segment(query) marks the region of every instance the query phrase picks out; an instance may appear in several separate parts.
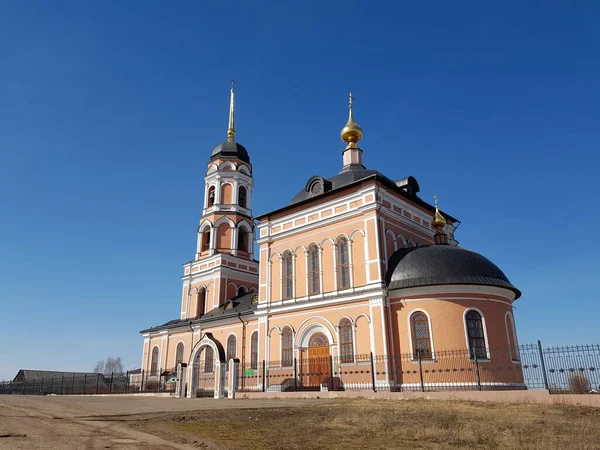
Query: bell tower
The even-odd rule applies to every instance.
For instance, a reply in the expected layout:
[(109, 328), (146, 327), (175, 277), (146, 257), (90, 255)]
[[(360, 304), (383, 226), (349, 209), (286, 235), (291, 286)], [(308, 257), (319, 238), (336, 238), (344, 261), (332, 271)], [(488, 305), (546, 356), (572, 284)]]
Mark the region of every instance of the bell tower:
[[(249, 156), (245, 147), (235, 141), (235, 132), (234, 83), (232, 79), (230, 95), (229, 121), (226, 141), (215, 147), (210, 156), (204, 181), (204, 201), (197, 234), (197, 244), (194, 260), (184, 265), (184, 297), (182, 303), (182, 318), (192, 318), (197, 317), (221, 305), (227, 300), (257, 289), (258, 283), (258, 262), (254, 260), (254, 225), (252, 213), (252, 192), (254, 184)], [(193, 301), (193, 296), (198, 297), (197, 301)]]

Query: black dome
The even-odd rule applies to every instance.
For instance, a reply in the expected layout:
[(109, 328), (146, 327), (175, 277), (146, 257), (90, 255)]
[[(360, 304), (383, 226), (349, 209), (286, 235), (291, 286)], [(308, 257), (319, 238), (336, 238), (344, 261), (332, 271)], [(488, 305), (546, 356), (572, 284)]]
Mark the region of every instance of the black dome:
[(226, 158), (236, 158), (247, 163), (250, 163), (250, 159), (247, 151), (245, 147), (238, 143), (234, 141), (226, 141), (214, 148), (211, 154), (211, 160), (225, 157)]
[(503, 287), (516, 293), (515, 299), (521, 297), (521, 292), (514, 286), (510, 282), (504, 273), (493, 263), (488, 259), (477, 253), (451, 245), (433, 245), (408, 248), (403, 248), (396, 251), (389, 260), (386, 280), (387, 288), (392, 289), (425, 286), (460, 284)]

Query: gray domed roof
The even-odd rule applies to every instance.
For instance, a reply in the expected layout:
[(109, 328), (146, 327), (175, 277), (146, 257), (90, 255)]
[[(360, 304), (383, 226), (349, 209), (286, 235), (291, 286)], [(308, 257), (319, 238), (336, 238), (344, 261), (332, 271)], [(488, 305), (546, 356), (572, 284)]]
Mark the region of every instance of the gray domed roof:
[(211, 156), (211, 160), (222, 158), (236, 158), (247, 163), (250, 163), (250, 159), (246, 148), (237, 142), (228, 140), (220, 144), (212, 151)]
[(386, 284), (389, 289), (393, 289), (426, 286), (460, 284), (501, 287), (511, 290), (516, 294), (515, 299), (521, 297), (521, 292), (514, 286), (510, 282), (504, 273), (490, 260), (479, 254), (459, 247), (448, 245), (431, 245), (408, 248), (403, 248), (396, 251), (389, 260), (386, 278)]

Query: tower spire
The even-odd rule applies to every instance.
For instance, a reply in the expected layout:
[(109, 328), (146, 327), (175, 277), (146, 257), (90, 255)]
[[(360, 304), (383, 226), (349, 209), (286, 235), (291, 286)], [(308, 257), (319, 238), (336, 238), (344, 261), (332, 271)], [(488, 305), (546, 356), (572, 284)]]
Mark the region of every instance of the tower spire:
[(362, 138), (362, 129), (356, 123), (353, 116), (353, 105), (354, 97), (352, 96), (352, 92), (347, 93), (349, 105), (349, 117), (346, 125), (342, 130), (340, 135), (342, 140), (347, 143), (346, 150), (353, 148), (357, 149), (358, 147), (356, 143)]
[(436, 195), (434, 195), (435, 211), (434, 217), (432, 221), (432, 224), (436, 231), (434, 236), (434, 240), (435, 244), (448, 244), (448, 237), (443, 228), (447, 224), (446, 220), (440, 212), (438, 206), (438, 199)]
[(349, 114), (347, 123), (341, 131), (340, 136), (342, 141), (347, 143), (342, 155), (343, 155), (343, 167), (341, 171), (366, 169), (365, 168), (362, 163), (362, 150), (358, 147), (357, 143), (362, 137), (362, 129), (356, 123), (353, 116), (353, 104), (354, 98), (351, 92), (347, 93), (348, 101)]
[(227, 136), (228, 141), (234, 141), (235, 134), (234, 123), (234, 88), (235, 80), (231, 79), (230, 98), (229, 121)]

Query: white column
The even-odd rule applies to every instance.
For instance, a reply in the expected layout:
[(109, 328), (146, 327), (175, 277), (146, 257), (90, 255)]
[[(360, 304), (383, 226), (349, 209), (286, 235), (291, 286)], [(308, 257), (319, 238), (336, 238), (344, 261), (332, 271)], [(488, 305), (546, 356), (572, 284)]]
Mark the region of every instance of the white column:
[(337, 291), (338, 289), (338, 282), (337, 255), (337, 245), (334, 243), (332, 246), (333, 252), (334, 272), (334, 290)]
[(292, 298), (295, 299), (296, 297), (296, 254), (292, 254)]
[(324, 295), (323, 278), (323, 251), (322, 247), (318, 247), (319, 267), (319, 291), (322, 297)]
[(233, 253), (234, 256), (237, 256), (238, 252), (238, 233), (239, 231), (237, 227), (233, 227), (232, 230), (232, 241), (231, 246)]
[(219, 177), (217, 177), (215, 185), (215, 198), (214, 205), (221, 204), (221, 191), (222, 187), (221, 178)]
[(350, 288), (354, 288), (353, 275), (353, 270), (354, 266), (353, 265), (352, 244), (352, 240), (348, 239), (348, 246), (349, 276), (349, 280)]
[(306, 287), (306, 295), (309, 299), (311, 294), (309, 288), (310, 278), (311, 268), (309, 264), (309, 252), (307, 249), (305, 252), (305, 256), (306, 266), (305, 264), (306, 270), (306, 275), (305, 279)]

